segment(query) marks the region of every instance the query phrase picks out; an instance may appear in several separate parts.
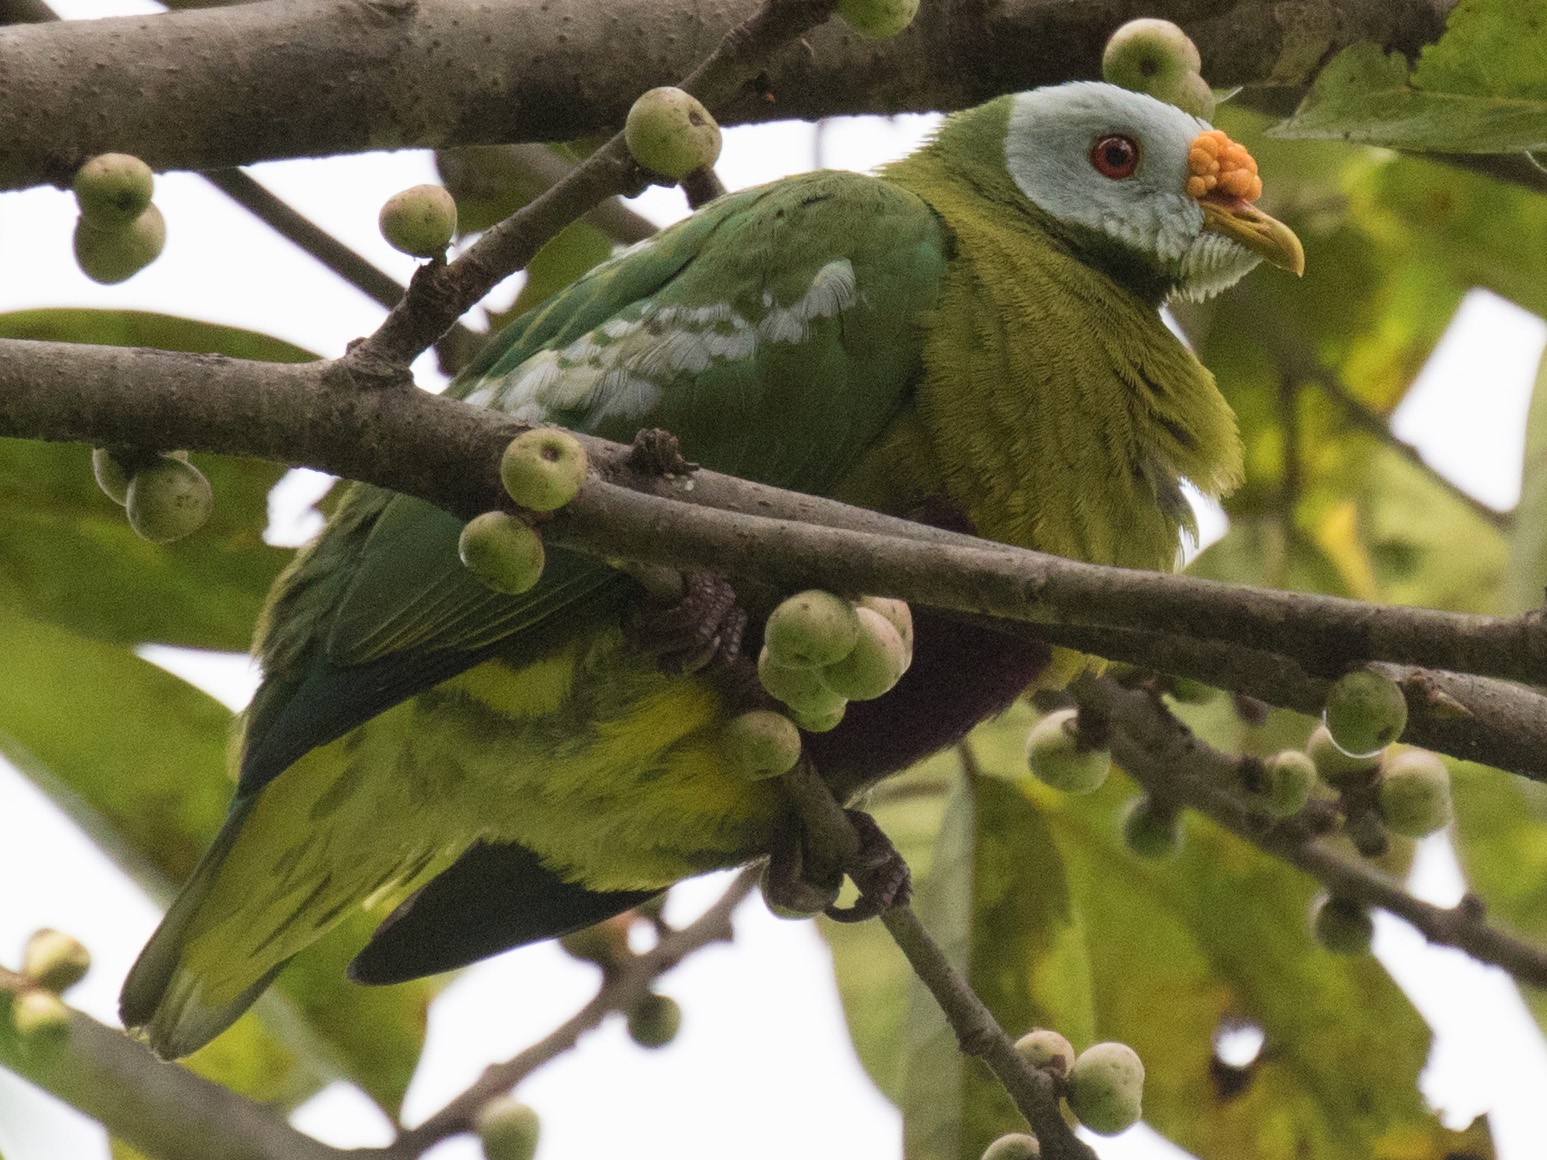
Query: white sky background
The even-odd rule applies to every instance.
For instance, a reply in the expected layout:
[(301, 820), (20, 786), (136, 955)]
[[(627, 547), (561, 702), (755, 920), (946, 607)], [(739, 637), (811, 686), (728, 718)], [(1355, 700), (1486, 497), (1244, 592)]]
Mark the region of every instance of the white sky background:
[[(723, 1156), (730, 1140), (743, 1160), (773, 1160), (801, 1154), (887, 1157), (899, 1154), (900, 1122), (860, 1070), (845, 1033), (824, 946), (809, 925), (776, 921), (754, 900), (739, 911), (736, 945), (702, 951), (669, 976), (662, 989), (684, 1002), (683, 1032), (671, 1047), (654, 1053), (633, 1046), (616, 1020), (523, 1085), (517, 1094), (543, 1114), (541, 1159), (622, 1154), (690, 1160)], [(74, 201), (53, 189), (0, 195), (0, 311), (65, 304), (150, 309), (261, 329), (330, 357), (376, 326), (384, 312), (191, 175), (159, 177), (156, 198), (169, 223), (163, 258), (122, 286), (103, 288), (83, 278), (69, 257)], [(1456, 1126), (1489, 1109), (1504, 1160), (1538, 1160), (1547, 1136), (1547, 1051), (1508, 980), (1455, 952), (1430, 949), (1401, 921), (1379, 916), (1376, 949), (1440, 1033), (1424, 1090)], [(1396, 418), (1395, 427), (1444, 473), (1490, 504), (1508, 508), (1518, 495), (1525, 408), (1547, 325), (1488, 294), (1472, 294)], [(28, 933), (47, 924), (72, 932), (91, 946), (97, 966), (71, 999), (99, 1019), (114, 1022), (118, 983), (158, 918), (158, 910), (20, 776), (0, 762), (0, 882), (26, 882), (0, 901), (0, 961), (14, 962)], [(411, 1120), (426, 1116), (472, 1080), (489, 1060), (506, 1057), (539, 1038), (591, 996), (595, 979), (550, 944), (518, 951), (469, 970), (435, 1003), (426, 1055), (405, 1109)], [(376, 210), (391, 192), (434, 177), (428, 153), (401, 153), (253, 166), (252, 175), (382, 268), (406, 281), (415, 263), (387, 248), (376, 233)], [(930, 119), (833, 121), (816, 143), (809, 126), (785, 124), (729, 132), (719, 171), (733, 189), (811, 167), (818, 148), (823, 163), (863, 169), (906, 151)], [(106, 1156), (101, 1129), (0, 1071), (0, 1152), (9, 1160)], [(339, 1145), (384, 1143), (388, 1126), (361, 1094), (337, 1084), (297, 1113), (301, 1127)], [(195, 657), (160, 648), (151, 657), (237, 707), (249, 696), (254, 677), (244, 658)], [(1414, 876), (1418, 892), (1442, 904), (1460, 896), (1460, 875), (1443, 839), (1425, 842)], [(1182, 1154), (1141, 1128), (1101, 1145), (1103, 1160), (1172, 1160)], [(276, 534), (288, 543), (303, 534), (295, 520), (315, 491), (303, 479), (276, 513)], [(668, 916), (689, 916), (717, 896), (723, 878), (678, 887)], [(662, 223), (686, 212), (679, 192), (653, 189), (636, 206)], [(155, 9), (150, 4), (79, 0), (58, 6), (70, 17)], [(464, 1137), (432, 1152), (438, 1160), (477, 1157), (476, 1143)], [(436, 381), (421, 363), (421, 383)]]

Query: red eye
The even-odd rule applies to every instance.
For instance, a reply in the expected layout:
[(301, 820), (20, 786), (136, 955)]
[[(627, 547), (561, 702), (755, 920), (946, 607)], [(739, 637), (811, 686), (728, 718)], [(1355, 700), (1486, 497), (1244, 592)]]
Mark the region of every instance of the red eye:
[(1090, 155), (1091, 162), (1098, 172), (1111, 179), (1123, 179), (1133, 175), (1139, 163), (1139, 146), (1133, 139), (1123, 135), (1109, 134), (1099, 138), (1092, 147)]

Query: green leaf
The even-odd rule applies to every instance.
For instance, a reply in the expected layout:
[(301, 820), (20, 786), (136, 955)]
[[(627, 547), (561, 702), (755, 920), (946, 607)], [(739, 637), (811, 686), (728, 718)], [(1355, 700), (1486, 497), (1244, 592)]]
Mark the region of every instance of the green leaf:
[[(98, 639), (122, 642), (159, 641), (194, 647), (244, 651), (262, 598), (289, 554), (263, 544), (268, 492), (285, 469), (274, 464), (201, 456), (194, 460), (210, 480), (217, 500), (211, 521), (198, 533), (170, 545), (152, 545), (132, 533), (122, 509), (99, 491), (92, 477), (89, 448), (0, 439), (0, 602)], [(147, 312), (85, 309), (38, 309), (0, 315), (0, 337), (131, 345), (279, 362), (307, 361), (317, 356), (287, 342), (246, 330)]]
[(245, 651), (262, 599), (290, 553), (263, 543), (268, 492), (285, 469), (258, 461), (199, 456), (192, 458), (214, 486), (215, 509), (205, 528), (182, 540), (160, 546), (141, 539), (129, 526), (123, 509), (101, 492), (92, 475), (90, 449), (83, 446), (0, 439), (0, 603), (97, 639), (125, 643), (160, 641), (189, 647)]
[[(184, 880), (224, 818), (232, 788), (225, 772), (225, 744), (232, 718), (223, 706), (120, 645), (93, 640), (0, 607), (0, 752), (29, 776), (149, 892), (165, 898), (170, 884)], [(250, 1015), (190, 1060), (191, 1067), (260, 1099), (292, 1104), (341, 1073), (353, 1078), (388, 1111), (395, 1114), (419, 1056), (428, 1002), (439, 987), (427, 981), (390, 988), (364, 988), (347, 982), (343, 969), (376, 921), (362, 912), (283, 972), (276, 988), (290, 1003), (266, 997)]]
[(1405, 58), (1364, 42), (1345, 49), (1322, 71), (1294, 116), (1270, 132), (1277, 136), (1334, 138), (1406, 149), (1467, 153), (1504, 153), (1547, 147), (1547, 5), (1541, 0), (1464, 0), (1453, 10), (1445, 36), (1424, 50), (1411, 73)]
[(1547, 351), (1544, 351), (1533, 391), (1526, 429), (1526, 442), (1522, 474), (1521, 497), (1517, 508), (1501, 611), (1507, 613), (1523, 613), (1542, 606), (1547, 585)]
[[(1008, 781), (967, 774), (960, 779), (936, 842), (932, 868), (918, 889), (918, 913), (947, 956), (1011, 1036), (1018, 1036), (1035, 1027), (1055, 1027), (1076, 1038), (1089, 1034), (1092, 998), (1085, 940), (1070, 902), (1065, 866), (1042, 811)], [(975, 1160), (992, 1140), (1009, 1131), (1025, 1131), (1024, 1122), (1003, 1089), (978, 1060), (965, 1056), (929, 993), (915, 980), (910, 987), (903, 1098), (905, 1156), (912, 1160)]]
[[(1145, 1119), (1202, 1160), (1289, 1160), (1312, 1155), (1319, 1160), (1443, 1160), (1457, 1140), (1427, 1109), (1417, 1087), (1431, 1041), (1426, 1025), (1374, 958), (1339, 959), (1318, 948), (1307, 931), (1306, 912), (1316, 884), (1213, 825), (1189, 815), (1183, 849), (1174, 859), (1150, 863), (1127, 852), (1118, 834), (1119, 810), (1131, 789), (1117, 775), (1098, 793), (1076, 798), (1028, 785), (1057, 844), (1091, 972), (1095, 1022), (1089, 1035), (1070, 1034), (1078, 1049), (1094, 1038), (1128, 1042), (1146, 1062)], [(1017, 771), (1029, 713), (1018, 709), (973, 736), (985, 770)], [(1264, 1049), (1251, 1066), (1238, 1074), (1218, 1067), (1211, 1048), (1216, 1030), (1240, 1021), (1264, 1031)]]
[(86, 308), (40, 308), (0, 314), (0, 337), (119, 346), (142, 346), (173, 351), (223, 354), (230, 357), (275, 362), (300, 362), (316, 360), (320, 356), (281, 339), (245, 329), (152, 312)]

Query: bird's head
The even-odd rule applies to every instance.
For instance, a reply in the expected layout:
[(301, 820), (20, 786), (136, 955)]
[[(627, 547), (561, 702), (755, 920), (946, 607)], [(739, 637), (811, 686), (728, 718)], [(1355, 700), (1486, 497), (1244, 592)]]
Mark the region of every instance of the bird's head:
[(1074, 82), (1011, 96), (1005, 147), (1005, 166), (1018, 191), (1099, 262), (1134, 271), (1141, 279), (1183, 299), (1203, 299), (1229, 287), (1263, 259), (1296, 274), (1303, 273), (1304, 251), (1293, 231), (1252, 204), (1263, 190), (1254, 161), (1246, 149), (1195, 116), (1146, 95), (1098, 82)]

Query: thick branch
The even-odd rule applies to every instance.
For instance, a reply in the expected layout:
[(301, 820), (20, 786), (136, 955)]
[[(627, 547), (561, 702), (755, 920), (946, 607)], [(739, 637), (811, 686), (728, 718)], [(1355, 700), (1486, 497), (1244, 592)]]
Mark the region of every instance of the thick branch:
[[(0, 1020), (0, 1064), (101, 1123), (111, 1135), (160, 1160), (339, 1160), (347, 1154), (321, 1143), (291, 1127), (282, 1116), (184, 1068), (163, 1062), (120, 1032), (72, 1010), (69, 1035), (59, 1043), (27, 1041), (14, 1034), (8, 1018)], [(34, 985), (21, 976), (0, 967), (0, 991), (16, 991)]]
[[(221, 168), (269, 159), (397, 148), (573, 139), (618, 127), (632, 98), (647, 87), (675, 82), (757, 5), (753, 0), (703, 0), (687, 7), (672, 0), (524, 0), (516, 5), (454, 0), (268, 0), (230, 7), (0, 29), (0, 189), (66, 182), (84, 158), (109, 150), (132, 151), (159, 170)], [(722, 123), (854, 113), (957, 108), (1006, 92), (1097, 73), (1101, 47), (1112, 28), (1133, 15), (1172, 15), (1195, 37), (1212, 83), (1301, 82), (1334, 49), (1363, 38), (1410, 53), (1439, 35), (1441, 0), (1310, 0), (1290, 5), (1261, 0), (1167, 0), (1145, 5), (1119, 0), (928, 0), (915, 27), (888, 42), (867, 41), (835, 21), (780, 57), (728, 107), (711, 102)]]
[[(1498, 618), (1383, 605), (1090, 565), (925, 529), (821, 501), (699, 472), (690, 480), (644, 480), (628, 471), (622, 449), (591, 440), (599, 467), (640, 491), (599, 480), (544, 526), (552, 542), (638, 563), (712, 567), (792, 586), (809, 585), (898, 596), (938, 608), (1027, 622), (1149, 631), (1237, 645), (1294, 659), (1308, 674), (1333, 678), (1354, 662), (1378, 660), (1534, 683), (1547, 682), (1547, 627), (1538, 615)], [(0, 435), (107, 444), (135, 444), (257, 456), (373, 482), (420, 497), (465, 517), (506, 502), (495, 477), (498, 455), (515, 427), (504, 416), (410, 389), (364, 392), (338, 377), (332, 364), (277, 365), (136, 349), (12, 340), (0, 344)], [(749, 510), (778, 511), (783, 503), (820, 521), (839, 511), (852, 531), (744, 514)], [(742, 496), (742, 512), (702, 508), (705, 498), (728, 492)]]
[[(1401, 685), (1407, 700), (1409, 716), (1403, 739), (1424, 747), (1547, 783), (1547, 697), (1514, 683), (1438, 670), (1385, 664), (1377, 665)], [(1331, 680), (1311, 676), (1291, 657), (1239, 645), (1150, 631), (1076, 626), (1007, 625), (1000, 620), (997, 628), (1141, 667), (1193, 679), (1254, 698), (1265, 703), (1311, 715), (1320, 714)]]
[(1202, 742), (1146, 691), (1124, 688), (1113, 680), (1082, 678), (1073, 689), (1082, 705), (1089, 705), (1112, 722), (1111, 747), (1115, 760), (1151, 792), (1198, 810), (1228, 829), (1322, 882), (1330, 891), (1388, 911), (1407, 921), (1433, 943), (1456, 947), (1480, 961), (1500, 966), (1522, 982), (1547, 987), (1547, 951), (1529, 944), (1488, 923), (1474, 898), (1452, 908), (1438, 907), (1415, 898), (1378, 869), (1339, 854), (1293, 821), (1278, 823), (1249, 813), (1239, 797), (1217, 787), (1235, 782), (1238, 760)]

